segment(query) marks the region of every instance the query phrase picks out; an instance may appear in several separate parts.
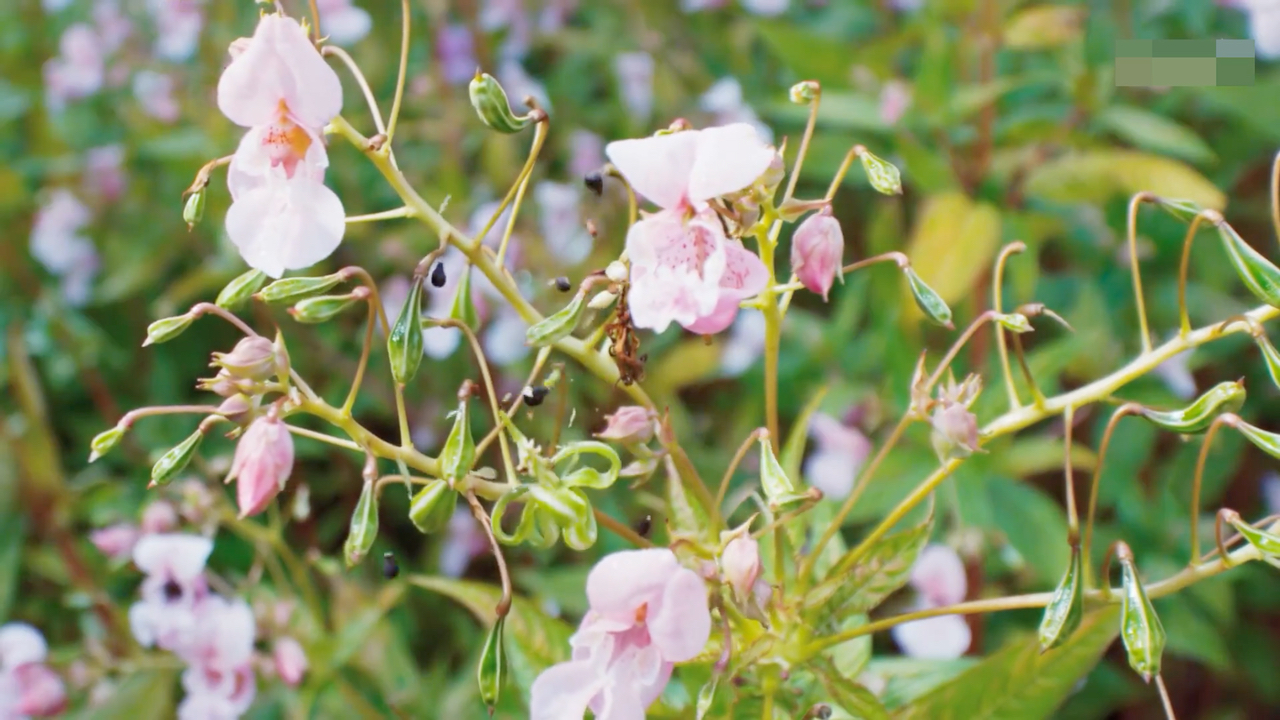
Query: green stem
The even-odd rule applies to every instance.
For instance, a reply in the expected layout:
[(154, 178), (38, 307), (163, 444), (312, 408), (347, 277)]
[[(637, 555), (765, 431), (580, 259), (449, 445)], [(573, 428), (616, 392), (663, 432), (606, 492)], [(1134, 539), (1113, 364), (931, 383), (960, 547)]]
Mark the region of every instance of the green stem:
[(391, 145), (396, 131), (405, 90), (407, 70), (409, 46), (411, 36), (409, 0), (402, 0), (401, 4), (402, 14), (402, 33), (397, 84), (386, 132), (385, 154), (389, 159)]
[[(993, 274), (992, 291), (993, 300), (992, 309), (998, 313), (1004, 313), (1002, 301), (1004, 268), (1009, 255), (1025, 251), (1026, 247), (1022, 241), (1016, 241), (1003, 247), (996, 261)], [(1009, 402), (1010, 409), (1016, 409), (1021, 406), (1012, 373), (1006, 336), (1004, 326), (997, 326), (996, 330), (997, 348)]]

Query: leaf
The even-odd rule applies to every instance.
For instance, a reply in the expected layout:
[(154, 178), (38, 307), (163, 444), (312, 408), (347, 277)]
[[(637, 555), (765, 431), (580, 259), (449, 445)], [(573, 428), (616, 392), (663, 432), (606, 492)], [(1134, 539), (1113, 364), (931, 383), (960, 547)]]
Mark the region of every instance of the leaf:
[[(988, 203), (975, 203), (961, 192), (947, 192), (927, 198), (907, 248), (907, 253), (918, 276), (949, 304), (969, 296), (976, 281), (990, 267), (1001, 238), (1001, 218), (997, 209)], [(923, 317), (911, 296), (909, 287), (904, 282), (902, 293), (905, 317), (913, 322)]]
[(815, 663), (813, 671), (824, 689), (830, 694), (830, 701), (855, 718), (862, 720), (888, 720), (889, 716), (888, 712), (880, 701), (870, 690), (859, 684), (850, 676), (842, 672), (829, 662)]
[(177, 673), (169, 670), (149, 670), (135, 673), (125, 678), (102, 704), (87, 709), (78, 717), (82, 720), (117, 720), (122, 717), (131, 720), (165, 720), (174, 717), (174, 702), (173, 693), (177, 683)]
[(1055, 586), (1066, 570), (1069, 558), (1066, 520), (1060, 505), (1046, 494), (1034, 486), (1001, 478), (990, 478), (987, 486), (995, 525), (1003, 531), (1009, 542), (1025, 560), (1038, 582)]
[(1162, 115), (1141, 108), (1114, 104), (1095, 117), (1096, 122), (1129, 143), (1143, 149), (1162, 154), (1170, 155), (1195, 163), (1213, 162), (1216, 158), (1215, 153), (1195, 131)]
[[(511, 611), (506, 620), (507, 659), (510, 675), (527, 702), (531, 685), (540, 672), (551, 665), (569, 659), (569, 638), (574, 629), (563, 621), (550, 617), (524, 598), (514, 596)], [(461, 604), (487, 626), (492, 626), (496, 619), (494, 608), (501, 598), (501, 589), (484, 583), (430, 576), (419, 576), (412, 579), (415, 585), (441, 594)]]
[(1080, 36), (1086, 10), (1083, 8), (1060, 5), (1042, 5), (1024, 9), (1013, 16), (1004, 26), (1004, 45), (1010, 49), (1025, 50), (1041, 50), (1065, 45)]
[(1204, 207), (1222, 210), (1226, 204), (1226, 196), (1199, 172), (1180, 161), (1142, 152), (1125, 150), (1095, 150), (1070, 153), (1037, 167), (1027, 177), (1025, 189), (1028, 196), (1058, 202), (1100, 204), (1117, 195), (1132, 195), (1143, 190), (1165, 197), (1188, 199)]
[(849, 48), (843, 40), (816, 34), (793, 23), (777, 21), (772, 22), (758, 21), (756, 27), (765, 43), (785, 66), (801, 78), (816, 80), (826, 85), (839, 86), (846, 83), (849, 64)]
[(867, 673), (885, 680), (885, 687), (879, 696), (887, 708), (895, 710), (930, 692), (942, 684), (950, 681), (978, 663), (979, 658), (965, 657), (949, 660), (916, 659), (903, 656), (875, 658), (868, 664)]
[(1109, 606), (1086, 615), (1078, 631), (1059, 648), (1042, 654), (1034, 637), (1016, 641), (944, 685), (921, 697), (894, 715), (895, 720), (945, 720), (952, 718), (967, 720), (1032, 720), (1049, 717), (1067, 696), (1076, 684), (1096, 663), (1118, 633), (1119, 607)]
[(828, 391), (828, 387), (824, 385), (818, 389), (802, 409), (800, 413), (795, 420), (783, 446), (779, 460), (786, 475), (792, 478), (801, 478), (801, 464), (805, 451), (809, 427), (814, 413), (818, 410)]

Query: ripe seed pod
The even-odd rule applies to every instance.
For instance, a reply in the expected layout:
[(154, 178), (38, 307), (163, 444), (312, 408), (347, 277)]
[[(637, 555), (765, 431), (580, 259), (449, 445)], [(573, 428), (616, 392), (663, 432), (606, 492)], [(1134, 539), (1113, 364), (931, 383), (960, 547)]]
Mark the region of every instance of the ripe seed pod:
[(1275, 307), (1280, 307), (1280, 268), (1278, 268), (1244, 241), (1235, 230), (1217, 215), (1215, 223), (1224, 248), (1239, 277), (1249, 290), (1260, 300)]
[(531, 124), (532, 118), (528, 115), (517, 117), (512, 110), (506, 94), (500, 83), (489, 74), (478, 72), (469, 85), (470, 101), (484, 124), (494, 130), (507, 134), (519, 132)]
[(1041, 653), (1061, 644), (1079, 627), (1083, 616), (1083, 591), (1081, 550), (1077, 542), (1071, 545), (1071, 560), (1066, 573), (1053, 594), (1045, 610), (1038, 634)]
[(446, 284), (447, 280), (446, 274), (443, 265), (443, 263), (437, 262), (431, 272), (430, 277), (430, 281), (433, 287), (440, 288)]

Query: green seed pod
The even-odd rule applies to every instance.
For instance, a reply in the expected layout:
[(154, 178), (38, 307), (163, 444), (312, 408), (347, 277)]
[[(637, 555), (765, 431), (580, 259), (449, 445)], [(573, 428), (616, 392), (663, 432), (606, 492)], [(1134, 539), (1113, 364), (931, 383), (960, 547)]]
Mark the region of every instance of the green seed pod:
[(452, 481), (460, 479), (470, 472), (475, 462), (476, 449), (470, 426), (468, 400), (462, 400), (453, 416), (454, 424), (439, 457), (440, 470), (444, 479)]
[[(534, 526), (534, 506), (530, 499), (528, 489), (535, 486), (531, 485), (524, 485), (502, 495), (495, 503), (491, 511), (491, 524), (494, 536), (499, 542), (509, 545), (517, 545), (529, 540), (531, 536), (536, 530)], [(510, 534), (505, 531), (502, 524), (508, 505), (513, 501), (525, 503), (515, 531)]]
[(1242, 381), (1220, 383), (1207, 391), (1184, 409), (1169, 411), (1159, 411), (1143, 408), (1141, 414), (1160, 428), (1182, 434), (1197, 434), (1205, 431), (1219, 414), (1238, 411), (1245, 401), (1246, 392)]
[(206, 198), (204, 190), (200, 190), (188, 196), (185, 202), (183, 213), (183, 219), (188, 225), (189, 230), (202, 220), (204, 214)]
[(102, 432), (92, 438), (91, 445), (91, 453), (87, 462), (93, 463), (97, 459), (111, 451), (120, 441), (128, 428), (118, 425), (110, 429)]
[(505, 660), (503, 637), (506, 615), (498, 617), (486, 640), (478, 666), (477, 677), (481, 699), (488, 707), (491, 716), (499, 697)]
[(259, 270), (252, 269), (229, 282), (218, 295), (215, 304), (220, 307), (227, 309), (234, 309), (242, 305), (263, 286), (267, 278), (266, 274)]
[(342, 295), (326, 295), (304, 299), (295, 304), (288, 312), (299, 322), (309, 324), (327, 322), (362, 299), (351, 293)]
[(1238, 419), (1232, 425), (1257, 447), (1273, 457), (1280, 459), (1280, 434), (1269, 432)]
[(1026, 316), (1020, 313), (1014, 313), (1010, 314), (1001, 314), (997, 315), (996, 320), (1002, 326), (1011, 331), (1017, 333), (1024, 333), (1033, 331), (1033, 328)]
[(1080, 624), (1083, 616), (1083, 594), (1081, 550), (1078, 544), (1073, 543), (1071, 549), (1071, 557), (1068, 569), (1046, 608), (1038, 634), (1041, 651), (1044, 652), (1059, 645), (1067, 639)]
[(790, 87), (789, 96), (791, 102), (798, 105), (806, 105), (812, 102), (821, 95), (821, 86), (816, 80), (805, 80)]
[(907, 278), (910, 289), (917, 305), (932, 322), (943, 327), (952, 328), (952, 312), (944, 300), (918, 276), (912, 267), (908, 266), (902, 269)]
[(571, 488), (561, 491), (565, 494), (575, 496), (577, 504), (585, 509), (573, 522), (562, 526), (565, 544), (570, 548), (577, 551), (585, 551), (594, 545), (598, 536), (598, 528), (594, 511), (588, 499), (582, 491)]
[(188, 465), (204, 437), (203, 431), (198, 430), (180, 443), (169, 450), (156, 462), (151, 471), (151, 484), (156, 485), (163, 485), (167, 484)]
[(1244, 522), (1236, 512), (1229, 512), (1225, 517), (1230, 524), (1235, 528), (1248, 543), (1259, 550), (1265, 556), (1273, 558), (1280, 557), (1280, 536), (1273, 534), (1250, 525)]
[(1231, 262), (1242, 281), (1250, 291), (1260, 300), (1275, 307), (1280, 307), (1280, 269), (1274, 265), (1245, 242), (1232, 227), (1225, 222), (1218, 222), (1217, 227), (1221, 240)]
[(581, 317), (586, 306), (586, 295), (585, 291), (579, 291), (567, 306), (529, 327), (526, 332), (527, 344), (534, 347), (543, 347), (554, 343), (570, 335), (575, 329)]
[(896, 166), (864, 149), (859, 154), (859, 158), (873, 188), (883, 194), (890, 195), (900, 195), (902, 191), (900, 172)]
[(795, 485), (785, 472), (777, 458), (767, 435), (763, 435), (760, 439), (761, 452), (760, 469), (761, 486), (767, 501), (771, 509), (776, 509), (793, 502), (807, 499), (807, 495), (798, 491)]
[(617, 479), (621, 470), (621, 460), (616, 450), (606, 443), (598, 441), (574, 441), (561, 446), (548, 462), (552, 467), (556, 466), (565, 460), (578, 461), (582, 455), (595, 455), (609, 462), (609, 469), (603, 472), (596, 468), (585, 464), (568, 471), (560, 478), (563, 484), (570, 487), (586, 487), (596, 489), (604, 489), (610, 487)]
[(317, 277), (294, 277), (277, 280), (257, 293), (256, 297), (266, 302), (276, 304), (293, 303), (316, 294), (326, 292), (339, 284), (346, 278), (340, 273), (334, 273), (329, 275)]
[(501, 133), (510, 134), (518, 132), (529, 126), (533, 119), (529, 116), (516, 116), (510, 106), (507, 95), (499, 82), (488, 73), (477, 73), (469, 85), (470, 100), (480, 118), (485, 125)]
[(411, 290), (390, 333), (388, 340), (388, 352), (393, 378), (401, 385), (408, 383), (415, 375), (422, 361), (424, 352), (423, 335), (421, 320), (422, 312), (421, 306), (422, 288), (421, 278), (414, 276)]
[(553, 488), (540, 484), (529, 484), (528, 489), (528, 500), (535, 505), (538, 516), (554, 524), (555, 529), (544, 533), (544, 535), (564, 532), (566, 544), (573, 549), (581, 551), (591, 547), (596, 540), (597, 530), (593, 509), (589, 500), (582, 491), (572, 488)]
[(1184, 199), (1179, 199), (1157, 198), (1158, 205), (1172, 216), (1184, 222), (1189, 222), (1204, 209), (1192, 200)]
[(195, 318), (190, 313), (158, 320), (150, 324), (147, 329), (147, 337), (142, 346), (147, 346), (166, 342), (175, 338), (183, 332), (193, 323)]
[(696, 710), (695, 720), (704, 720), (711, 708), (714, 701), (717, 688), (721, 675), (718, 673), (713, 675), (712, 679), (703, 685), (698, 693), (695, 706)]
[(456, 288), (450, 311), (450, 318), (461, 322), (474, 330), (479, 326), (478, 313), (474, 304), (471, 289), (471, 266), (467, 265), (462, 271)]
[(360, 497), (351, 517), (349, 533), (344, 545), (344, 558), (348, 569), (359, 563), (370, 550), (377, 535), (379, 523), (378, 512), (378, 497), (376, 493), (376, 483), (372, 480), (366, 480)]
[(1128, 655), (1129, 664), (1147, 682), (1160, 673), (1162, 653), (1166, 642), (1166, 635), (1161, 623), (1140, 581), (1132, 553), (1126, 544), (1118, 543), (1116, 550), (1116, 557), (1121, 565), (1123, 577), (1123, 593), (1121, 615), (1121, 636)]
[(1265, 334), (1259, 334), (1254, 338), (1263, 356), (1270, 376), (1277, 387), (1280, 387), (1280, 351), (1278, 351)]
[(458, 495), (445, 481), (432, 479), (412, 497), (409, 513), (410, 519), (422, 533), (431, 534), (438, 532), (446, 527), (454, 512)]

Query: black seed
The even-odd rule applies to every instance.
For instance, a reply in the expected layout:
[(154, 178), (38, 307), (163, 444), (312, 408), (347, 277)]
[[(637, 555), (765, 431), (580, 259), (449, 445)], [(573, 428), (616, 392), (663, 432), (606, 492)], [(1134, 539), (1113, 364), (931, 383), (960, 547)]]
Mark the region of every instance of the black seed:
[(394, 557), (393, 553), (387, 551), (384, 555), (382, 572), (385, 579), (393, 579), (398, 576), (400, 569)]
[(637, 523), (634, 529), (639, 536), (647, 538), (652, 530), (652, 515), (646, 515), (643, 520)]
[(542, 385), (532, 387), (526, 387), (523, 393), (523, 397), (526, 405), (530, 407), (536, 407), (542, 404), (549, 393), (549, 389)]
[(604, 180), (603, 175), (599, 172), (593, 172), (588, 174), (584, 178), (584, 183), (588, 189), (598, 196), (601, 196), (603, 192), (603, 186)]
[(175, 601), (181, 598), (184, 593), (182, 586), (176, 580), (170, 579), (164, 584), (162, 589), (165, 599), (169, 601)]
[(571, 284), (568, 278), (563, 276), (555, 278), (554, 283), (557, 290), (561, 292), (568, 292), (571, 288)]
[(443, 287), (446, 282), (446, 274), (442, 263), (436, 263), (435, 267), (431, 270), (430, 279), (431, 283), (434, 287), (439, 288)]

